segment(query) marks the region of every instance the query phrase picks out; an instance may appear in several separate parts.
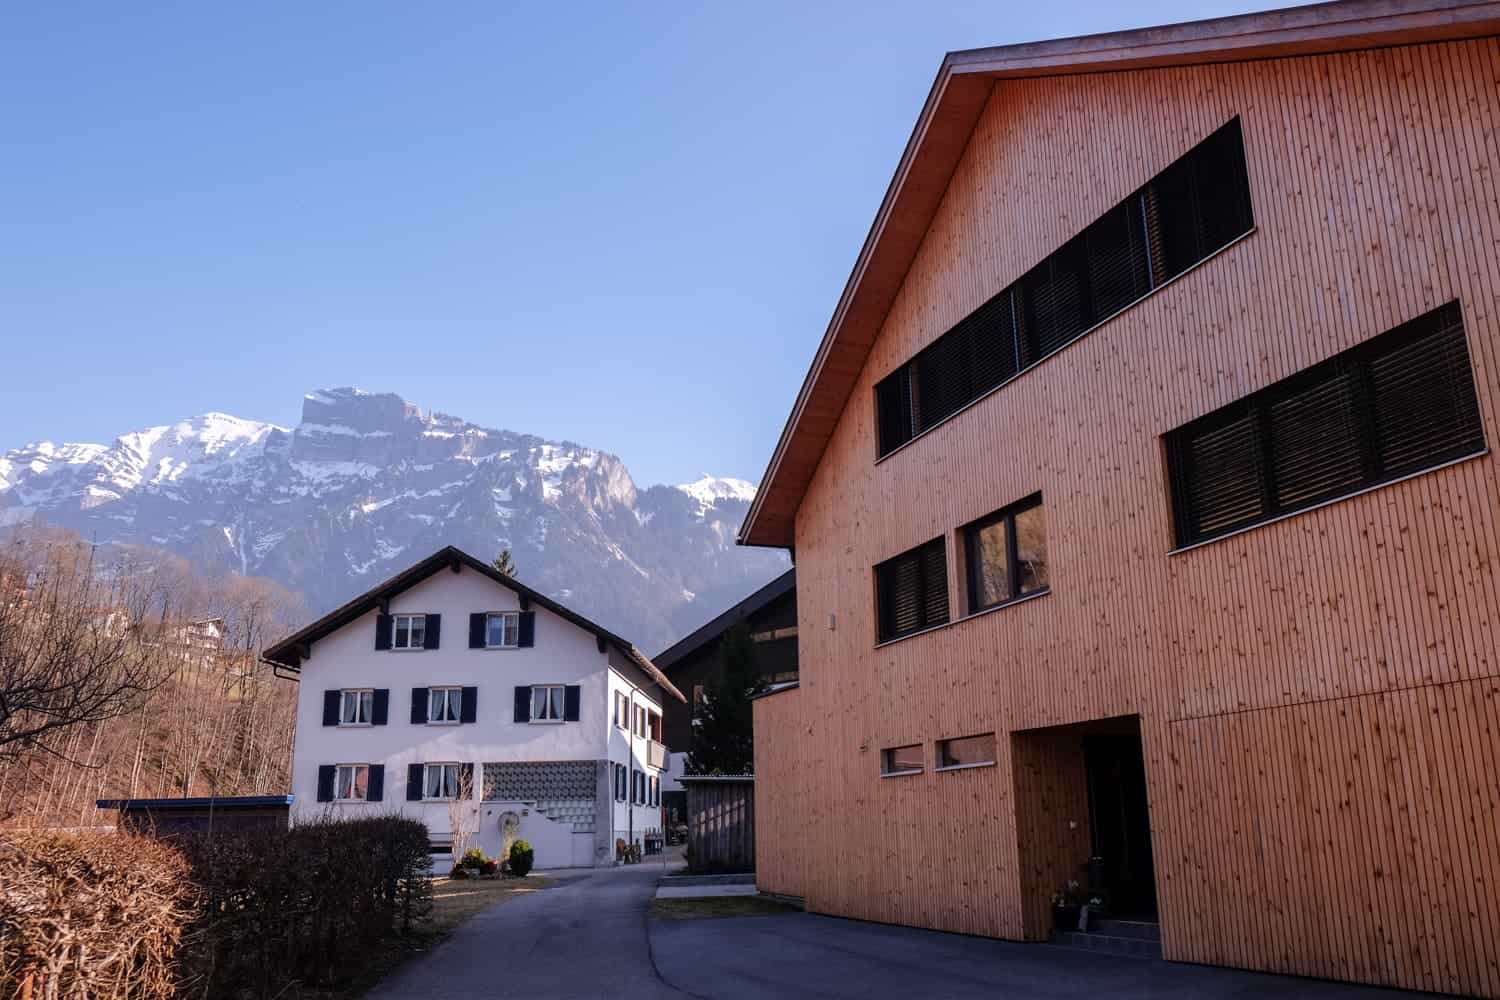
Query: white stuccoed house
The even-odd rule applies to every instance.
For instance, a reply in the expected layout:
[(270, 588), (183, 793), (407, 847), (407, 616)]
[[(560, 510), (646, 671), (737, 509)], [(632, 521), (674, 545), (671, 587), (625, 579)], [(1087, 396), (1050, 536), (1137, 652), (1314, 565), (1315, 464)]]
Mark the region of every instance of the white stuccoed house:
[(300, 681), (292, 781), (292, 823), (323, 815), (352, 816), (403, 813), (426, 823), (439, 872), (451, 862), (453, 801), (461, 799), (473, 845), (498, 858), (513, 836), (531, 842), (539, 869), (614, 864), (618, 844), (640, 843), (661, 830), (660, 787), (668, 749), (660, 742), (663, 698), (685, 699), (666, 677), (632, 644), (454, 547), (444, 548), (268, 649), (264, 657)]

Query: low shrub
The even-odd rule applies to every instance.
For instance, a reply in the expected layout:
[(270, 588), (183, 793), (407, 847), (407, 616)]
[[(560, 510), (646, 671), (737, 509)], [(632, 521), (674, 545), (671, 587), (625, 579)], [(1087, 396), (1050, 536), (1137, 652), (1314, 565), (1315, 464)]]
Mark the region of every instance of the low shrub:
[(529, 842), (518, 838), (511, 846), (509, 857), (510, 869), (512, 875), (519, 877), (525, 877), (533, 867), (534, 859), (534, 852)]
[(197, 897), (184, 855), (169, 845), (148, 838), (99, 832), (77, 833), (30, 831), (0, 835), (0, 997), (19, 997), (29, 977), (34, 997), (107, 998), (114, 1000), (165, 1000), (175, 995), (177, 980), (175, 964), (185, 927), (192, 918)]
[(475, 847), (465, 851), (461, 863), (464, 868), (473, 869), (481, 869), (487, 860), (481, 848)]

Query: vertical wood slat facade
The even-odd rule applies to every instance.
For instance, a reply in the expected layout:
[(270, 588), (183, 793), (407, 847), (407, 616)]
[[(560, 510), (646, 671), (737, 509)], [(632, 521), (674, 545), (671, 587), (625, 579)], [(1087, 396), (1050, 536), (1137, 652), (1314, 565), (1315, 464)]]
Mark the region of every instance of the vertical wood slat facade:
[(692, 867), (696, 870), (743, 872), (754, 871), (756, 854), (755, 787), (753, 778), (712, 777), (706, 778), (685, 777), (680, 779), (686, 791), (686, 809), (688, 820), (688, 846)]
[[(761, 888), (804, 897), (812, 911), (1017, 939), (1043, 938), (1056, 864), (1037, 844), (1063, 842), (1077, 802), (1036, 807), (1073, 766), (1009, 734), (1133, 714), (1141, 719), (1165, 957), (1492, 997), (1500, 996), (1500, 678), (1494, 626), (1500, 604), (1500, 479), (1492, 453), (1174, 555), (1162, 434), (1454, 298), (1461, 303), (1488, 445), (1500, 440), (1500, 41), (1490, 38), (1253, 62), (998, 81), (796, 515), (801, 686), (755, 703)], [(1253, 233), (877, 465), (872, 385), (1233, 115), (1241, 116), (1256, 224)], [(871, 567), (939, 535), (958, 566), (958, 527), (1039, 490), (1046, 505), (1051, 594), (875, 649)], [(995, 731), (997, 767), (933, 773), (934, 740)], [(923, 775), (881, 780), (879, 750), (919, 741), (929, 756)], [(964, 609), (961, 581), (950, 568), (950, 607)]]

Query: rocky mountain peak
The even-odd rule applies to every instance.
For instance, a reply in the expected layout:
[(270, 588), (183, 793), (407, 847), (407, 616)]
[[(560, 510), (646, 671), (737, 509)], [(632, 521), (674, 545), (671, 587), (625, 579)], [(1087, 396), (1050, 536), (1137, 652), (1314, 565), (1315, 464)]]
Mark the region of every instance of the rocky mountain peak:
[(460, 417), (420, 408), (397, 395), (344, 387), (307, 392), (296, 429), (216, 412), (124, 434), (111, 445), (34, 443), (0, 454), (0, 528), (39, 517), (108, 542), (143, 544), (171, 550), (207, 568), (269, 577), (303, 594), (314, 614), (335, 606), (448, 543), (484, 558), (510, 548), (523, 580), (650, 649), (659, 648), (785, 569), (780, 553), (735, 548), (733, 537), (755, 491), (745, 480), (705, 475), (693, 483), (640, 490), (620, 458), (586, 446), (477, 425)]

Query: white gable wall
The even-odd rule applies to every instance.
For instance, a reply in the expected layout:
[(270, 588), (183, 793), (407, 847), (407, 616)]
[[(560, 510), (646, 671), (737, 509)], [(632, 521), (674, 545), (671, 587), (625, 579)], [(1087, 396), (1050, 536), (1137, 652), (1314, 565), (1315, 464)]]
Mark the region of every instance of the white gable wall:
[[(483, 762), (626, 760), (610, 723), (612, 685), (620, 683), (592, 634), (535, 605), (535, 646), (524, 649), (490, 650), (468, 648), (469, 613), (519, 610), (518, 594), (467, 567), (456, 574), (445, 568), (391, 600), (390, 613), (441, 614), (440, 649), (415, 651), (375, 650), (375, 610), (317, 642), (302, 666), (292, 782), (294, 822), (326, 813), (349, 815), (400, 812), (424, 820), (436, 839), (450, 830), (448, 803), (406, 802), (407, 765), (416, 762), (473, 762), (476, 786), (481, 785)], [(572, 834), (571, 828), (528, 813), (523, 819), (522, 835), (534, 843), (539, 868), (598, 861), (596, 839), (602, 844), (615, 826), (611, 788), (602, 786), (595, 835)], [(341, 763), (385, 764), (384, 795), (381, 803), (317, 803), (318, 766)], [(463, 725), (411, 725), (412, 688), (448, 685), (478, 687), (477, 722)], [(546, 683), (580, 685), (580, 721), (558, 724), (514, 722), (514, 687)], [(322, 725), (324, 690), (344, 688), (383, 688), (390, 691), (387, 725), (347, 729)], [(472, 811), (483, 832), (479, 844), (491, 855), (499, 852), (498, 814), (521, 804), (478, 803), (478, 788)], [(659, 815), (655, 810), (638, 808), (637, 831), (648, 814)], [(645, 766), (645, 746), (640, 747), (639, 766)]]

